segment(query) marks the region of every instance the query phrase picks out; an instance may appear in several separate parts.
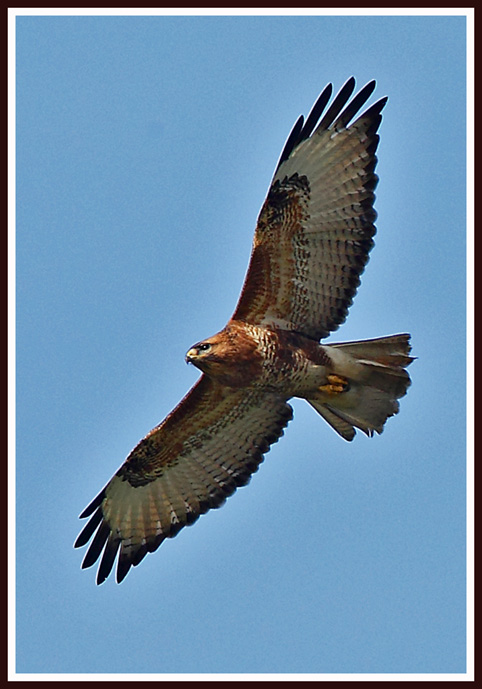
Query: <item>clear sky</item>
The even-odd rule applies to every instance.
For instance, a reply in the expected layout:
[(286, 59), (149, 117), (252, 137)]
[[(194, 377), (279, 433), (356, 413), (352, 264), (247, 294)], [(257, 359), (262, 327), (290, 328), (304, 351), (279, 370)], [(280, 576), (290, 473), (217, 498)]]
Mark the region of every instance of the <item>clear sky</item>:
[[(302, 17), (25, 16), (17, 18), (17, 209), (17, 449), (16, 670), (21, 673), (465, 673), (465, 504), (466, 412), (465, 17), (316, 16)], [(112, 577), (98, 588), (94, 569), (80, 570), (83, 552), (72, 548), (82, 523), (77, 516), (116, 471), (134, 445), (173, 408), (199, 376), (184, 363), (184, 354), (193, 343), (221, 329), (234, 309), (247, 266), (255, 222), (286, 137), (299, 114), (306, 114), (326, 82), (338, 89), (353, 74), (360, 87), (375, 77), (378, 86), (370, 101), (388, 94), (380, 130), (377, 241), (346, 323), (331, 338), (338, 342), (410, 331), (413, 341), (412, 388), (381, 436), (344, 441), (304, 402), (294, 401), (295, 418), (247, 486), (147, 558), (118, 586)]]

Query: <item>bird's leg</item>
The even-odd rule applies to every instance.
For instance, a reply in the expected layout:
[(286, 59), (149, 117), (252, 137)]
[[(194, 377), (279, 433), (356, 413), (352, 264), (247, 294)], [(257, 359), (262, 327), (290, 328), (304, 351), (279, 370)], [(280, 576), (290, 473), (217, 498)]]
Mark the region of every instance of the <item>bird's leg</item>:
[(337, 394), (348, 391), (350, 387), (349, 382), (346, 378), (333, 374), (327, 375), (327, 384), (320, 386), (319, 390), (324, 393), (333, 394)]

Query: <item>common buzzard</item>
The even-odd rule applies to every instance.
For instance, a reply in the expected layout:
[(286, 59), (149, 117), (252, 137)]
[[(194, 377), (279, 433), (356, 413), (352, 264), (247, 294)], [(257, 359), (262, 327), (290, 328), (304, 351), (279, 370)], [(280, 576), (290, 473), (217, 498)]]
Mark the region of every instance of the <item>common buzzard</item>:
[(195, 344), (185, 358), (203, 372), (199, 380), (166, 419), (139, 442), (107, 485), (79, 517), (91, 517), (74, 544), (79, 548), (92, 539), (81, 567), (90, 567), (101, 557), (96, 580), (100, 584), (108, 577), (117, 555), (117, 582), (123, 581), (129, 569), (211, 508), (217, 508), (257, 470), (271, 444), (279, 439), (292, 416), (290, 397), (304, 398), (344, 439), (352, 441), (357, 427), (370, 436), (382, 432), (386, 419), (399, 411), (398, 399), (404, 395), (411, 381), (405, 369), (411, 362), (408, 334), (340, 344), (320, 345), (320, 341), (344, 322), (358, 286), (375, 236), (374, 190), (378, 181), (375, 171), (381, 113), (387, 99), (382, 98), (354, 120), (376, 86), (372, 80), (350, 100), (356, 83), (351, 77), (328, 106), (333, 86), (326, 86), (305, 121), (300, 116), (287, 140), (257, 222), (250, 262), (241, 295), (233, 315), (222, 331)]

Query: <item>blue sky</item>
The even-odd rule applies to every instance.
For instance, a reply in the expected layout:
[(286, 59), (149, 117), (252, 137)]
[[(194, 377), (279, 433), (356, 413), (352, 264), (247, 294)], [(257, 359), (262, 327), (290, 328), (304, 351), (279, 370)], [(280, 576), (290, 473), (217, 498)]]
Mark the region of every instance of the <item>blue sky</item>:
[[(312, 16), (308, 17), (20, 16), (16, 22), (16, 272), (16, 469), (16, 669), (17, 673), (465, 673), (465, 557), (466, 405), (465, 18), (461, 16)], [(246, 487), (148, 557), (118, 586), (112, 578), (97, 588), (94, 569), (80, 571), (83, 552), (71, 547), (81, 526), (78, 515), (115, 472), (137, 441), (164, 418), (197, 379), (197, 371), (183, 362), (189, 346), (222, 328), (234, 309), (248, 262), (255, 222), (286, 137), (299, 114), (306, 114), (326, 82), (338, 89), (353, 74), (359, 87), (375, 77), (378, 86), (370, 102), (387, 94), (379, 148), (376, 244), (347, 321), (330, 339), (338, 342), (410, 331), (417, 360), (411, 367), (413, 386), (381, 436), (345, 443), (303, 401), (294, 401), (295, 418)]]

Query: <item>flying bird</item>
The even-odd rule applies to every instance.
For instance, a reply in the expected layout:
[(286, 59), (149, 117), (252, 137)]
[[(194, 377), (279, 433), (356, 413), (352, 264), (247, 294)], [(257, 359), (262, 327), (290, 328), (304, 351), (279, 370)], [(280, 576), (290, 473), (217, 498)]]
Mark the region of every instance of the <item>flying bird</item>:
[(388, 98), (382, 98), (358, 115), (376, 86), (372, 80), (352, 98), (356, 80), (350, 78), (329, 105), (332, 93), (331, 83), (323, 90), (306, 120), (300, 115), (284, 147), (257, 222), (247, 275), (234, 314), (222, 331), (191, 346), (185, 360), (200, 369), (202, 376), (167, 418), (139, 442), (107, 485), (82, 513), (79, 518), (90, 518), (74, 544), (78, 548), (91, 541), (81, 567), (90, 567), (100, 558), (96, 583), (100, 584), (109, 576), (117, 556), (117, 583), (123, 580), (132, 566), (211, 508), (219, 508), (238, 487), (247, 484), (292, 417), (291, 397), (305, 399), (344, 440), (352, 441), (357, 427), (369, 436), (382, 431), (387, 418), (399, 412), (399, 400), (406, 392), (411, 380), (405, 369), (412, 361), (408, 333), (361, 341), (324, 345), (319, 343), (344, 322), (369, 256), (375, 233), (374, 190), (378, 180), (375, 171), (381, 112)]

